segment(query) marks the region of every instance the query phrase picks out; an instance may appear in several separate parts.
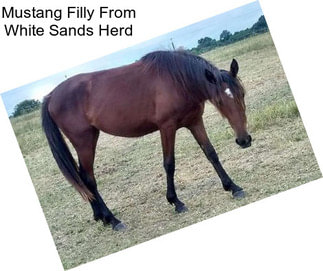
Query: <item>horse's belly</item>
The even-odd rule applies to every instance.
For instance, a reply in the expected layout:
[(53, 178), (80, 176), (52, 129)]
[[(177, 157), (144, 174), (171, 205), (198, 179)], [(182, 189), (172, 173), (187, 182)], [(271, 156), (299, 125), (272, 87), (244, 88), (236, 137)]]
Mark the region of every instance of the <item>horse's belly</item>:
[(100, 130), (109, 134), (117, 136), (126, 137), (140, 137), (158, 130), (158, 127), (154, 123), (146, 121), (141, 122), (133, 121), (121, 121), (116, 119), (112, 121), (104, 121), (96, 125), (92, 125), (94, 126)]

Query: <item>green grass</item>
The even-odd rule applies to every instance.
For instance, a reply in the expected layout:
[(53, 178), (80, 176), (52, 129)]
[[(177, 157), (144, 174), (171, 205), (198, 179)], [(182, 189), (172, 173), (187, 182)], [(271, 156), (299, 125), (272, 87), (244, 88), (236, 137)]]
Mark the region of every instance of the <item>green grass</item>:
[(21, 150), (24, 156), (36, 151), (37, 151), (41, 148), (46, 146), (46, 141), (45, 136), (42, 132), (42, 129), (40, 123), (40, 110), (14, 118), (10, 119)]
[(255, 131), (261, 129), (265, 129), (266, 127), (281, 123), (285, 119), (291, 119), (299, 117), (299, 113), (295, 101), (280, 101), (267, 106), (261, 111), (257, 112), (253, 114), (249, 117), (249, 126), (252, 131)]
[(159, 133), (154, 133), (138, 139), (120, 138), (101, 133), (98, 144), (95, 165), (95, 172), (100, 193), (111, 210), (129, 227), (125, 233), (115, 232), (92, 220), (92, 212), (90, 207), (67, 182), (59, 171), (48, 147), (40, 126), (39, 111), (13, 119), (11, 121), (40, 201), (64, 267), (67, 269), (112, 253), (236, 208), (321, 177), (321, 173), (318, 166), (287, 81), (269, 33), (265, 33), (206, 53), (202, 55), (220, 68), (228, 69), (233, 57), (238, 60), (240, 67), (239, 75), (247, 91), (246, 101), (249, 129), (254, 140), (251, 148), (241, 149), (234, 143), (233, 132), (226, 120), (222, 118), (209, 102), (206, 106), (204, 119), (208, 134), (217, 151), (224, 167), (232, 178), (245, 189), (247, 196), (241, 200), (233, 200), (231, 194), (223, 191), (218, 177), (189, 132), (185, 129), (180, 129), (177, 134), (176, 147), (176, 183), (178, 196), (189, 208), (189, 213), (177, 214), (165, 199), (166, 185), (165, 174), (162, 165), (162, 153)]

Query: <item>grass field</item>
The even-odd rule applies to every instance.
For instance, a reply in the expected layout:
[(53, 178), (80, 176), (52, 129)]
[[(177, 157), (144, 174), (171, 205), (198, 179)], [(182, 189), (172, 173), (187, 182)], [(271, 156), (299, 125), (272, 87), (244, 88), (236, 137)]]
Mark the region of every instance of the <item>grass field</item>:
[(250, 148), (242, 149), (235, 144), (233, 133), (229, 125), (212, 106), (207, 103), (204, 118), (209, 136), (216, 149), (224, 167), (232, 178), (246, 190), (246, 197), (241, 200), (234, 200), (231, 195), (223, 190), (218, 177), (189, 132), (184, 129), (178, 131), (176, 145), (176, 169), (175, 176), (178, 196), (190, 210), (186, 213), (177, 214), (165, 199), (166, 181), (162, 163), (162, 154), (159, 133), (154, 133), (138, 139), (120, 138), (101, 133), (96, 154), (95, 169), (99, 190), (113, 213), (127, 225), (128, 229), (124, 232), (115, 232), (92, 219), (92, 210), (62, 176), (51, 154), (41, 129), (39, 111), (13, 119), (11, 121), (37, 193), (63, 264), (66, 269), (101, 257), (236, 208), (321, 177), (321, 173), (318, 166), (278, 56), (269, 33), (265, 33), (206, 53), (202, 56), (218, 67), (228, 69), (233, 57), (238, 60), (240, 67), (239, 75), (247, 91), (246, 99), (249, 130), (254, 139), (253, 144)]

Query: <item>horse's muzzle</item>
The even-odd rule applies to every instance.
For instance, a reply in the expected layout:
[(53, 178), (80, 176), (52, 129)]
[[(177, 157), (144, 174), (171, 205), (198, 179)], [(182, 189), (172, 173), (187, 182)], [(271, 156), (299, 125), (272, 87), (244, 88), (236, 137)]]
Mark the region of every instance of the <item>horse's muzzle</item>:
[(251, 146), (252, 138), (249, 134), (247, 137), (243, 138), (238, 138), (237, 137), (236, 142), (240, 147), (245, 148), (246, 148)]

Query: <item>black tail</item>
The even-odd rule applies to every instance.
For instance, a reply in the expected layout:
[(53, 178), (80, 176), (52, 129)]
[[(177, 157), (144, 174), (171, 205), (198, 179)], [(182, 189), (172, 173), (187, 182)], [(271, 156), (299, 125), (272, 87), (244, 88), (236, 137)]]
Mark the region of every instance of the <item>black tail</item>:
[(68, 181), (72, 184), (85, 200), (93, 200), (93, 195), (84, 184), (80, 175), (78, 167), (64, 139), (56, 124), (50, 115), (48, 108), (48, 104), (50, 99), (50, 95), (44, 98), (42, 109), (42, 126), (48, 141), (50, 148), (55, 159), (61, 171)]

